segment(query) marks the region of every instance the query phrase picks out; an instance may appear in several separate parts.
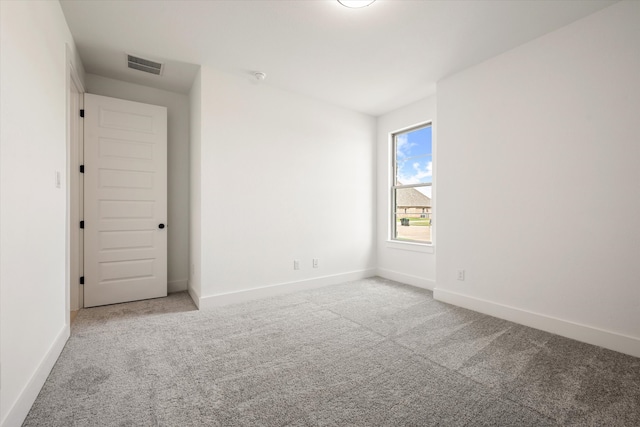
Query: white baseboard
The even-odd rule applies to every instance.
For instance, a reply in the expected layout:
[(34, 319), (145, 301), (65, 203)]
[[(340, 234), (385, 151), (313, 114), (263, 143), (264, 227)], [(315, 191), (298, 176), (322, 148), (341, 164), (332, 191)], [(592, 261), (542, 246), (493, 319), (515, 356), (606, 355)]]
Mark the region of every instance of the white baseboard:
[(65, 325), (58, 335), (45, 355), (28, 382), (19, 394), (18, 398), (7, 414), (4, 420), (2, 420), (1, 427), (14, 427), (21, 426), (29, 412), (53, 367), (61, 353), (70, 335), (70, 329), (69, 325)]
[(386, 279), (392, 280), (403, 283), (413, 286), (433, 291), (436, 283), (432, 280), (421, 277), (406, 274), (391, 270), (379, 268), (377, 270), (377, 275)]
[(640, 339), (556, 318), (477, 298), (441, 289), (434, 288), (434, 299), (482, 313), (548, 332), (630, 355), (640, 358)]
[(200, 297), (197, 305), (199, 309), (207, 309), (232, 304), (274, 296), (302, 290), (317, 288), (365, 278), (375, 276), (377, 270), (373, 269), (367, 269), (358, 271), (314, 278), (310, 279), (273, 285), (214, 295)]
[(177, 280), (168, 282), (167, 287), (168, 294), (169, 293), (173, 293), (185, 291), (188, 289), (188, 281), (187, 279), (183, 279), (181, 280)]

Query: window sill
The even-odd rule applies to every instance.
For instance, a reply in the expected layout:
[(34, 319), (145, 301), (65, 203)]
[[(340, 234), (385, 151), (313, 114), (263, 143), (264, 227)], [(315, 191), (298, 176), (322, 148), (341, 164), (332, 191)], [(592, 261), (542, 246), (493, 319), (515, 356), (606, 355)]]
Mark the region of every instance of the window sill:
[(408, 242), (403, 242), (387, 240), (386, 243), (386, 248), (393, 249), (402, 250), (415, 252), (428, 253), (432, 254), (435, 253), (435, 248), (433, 244), (428, 244)]

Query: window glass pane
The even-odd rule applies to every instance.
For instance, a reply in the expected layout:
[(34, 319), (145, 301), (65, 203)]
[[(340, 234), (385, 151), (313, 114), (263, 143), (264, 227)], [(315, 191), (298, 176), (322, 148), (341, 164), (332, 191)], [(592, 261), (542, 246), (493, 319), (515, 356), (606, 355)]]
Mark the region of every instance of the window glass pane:
[(432, 155), (424, 155), (403, 159), (398, 159), (396, 166), (396, 185), (402, 185), (422, 183), (432, 183)]
[(428, 126), (423, 128), (399, 134), (395, 136), (395, 144), (396, 174), (395, 179), (396, 185), (423, 183), (428, 183), (432, 182), (432, 127)]
[(394, 211), (394, 224), (395, 222), (394, 239), (401, 240), (416, 241), (426, 243), (431, 242), (431, 186), (423, 187), (394, 189), (396, 205)]

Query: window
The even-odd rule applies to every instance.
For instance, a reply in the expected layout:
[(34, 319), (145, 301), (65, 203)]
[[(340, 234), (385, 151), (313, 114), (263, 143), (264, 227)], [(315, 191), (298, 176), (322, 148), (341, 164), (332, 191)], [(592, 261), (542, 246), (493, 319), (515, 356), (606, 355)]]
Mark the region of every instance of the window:
[(392, 219), (391, 231), (392, 240), (420, 243), (431, 243), (432, 217), (432, 168), (433, 164), (432, 153), (432, 125), (430, 123), (399, 132), (392, 135), (392, 159), (393, 181), (391, 187), (391, 197)]

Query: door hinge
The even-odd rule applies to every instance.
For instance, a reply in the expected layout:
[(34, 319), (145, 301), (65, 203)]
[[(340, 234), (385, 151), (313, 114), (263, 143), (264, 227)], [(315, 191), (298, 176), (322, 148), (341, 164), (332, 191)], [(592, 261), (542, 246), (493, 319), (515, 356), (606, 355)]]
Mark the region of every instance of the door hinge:
[(84, 220), (82, 221), (80, 221), (80, 228), (83, 229), (84, 229)]
[(84, 173), (84, 165), (80, 165), (80, 173)]
[(80, 117), (84, 118), (85, 116), (85, 111), (84, 109), (80, 109)]
[(80, 284), (83, 285), (84, 285), (84, 276), (81, 276), (80, 279)]

